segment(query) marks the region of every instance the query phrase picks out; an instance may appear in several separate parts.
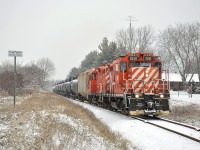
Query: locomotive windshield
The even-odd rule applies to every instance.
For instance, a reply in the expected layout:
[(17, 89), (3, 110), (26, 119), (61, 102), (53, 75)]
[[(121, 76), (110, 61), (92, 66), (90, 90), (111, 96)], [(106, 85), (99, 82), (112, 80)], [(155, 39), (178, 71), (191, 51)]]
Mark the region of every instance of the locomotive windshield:
[(145, 62), (141, 62), (140, 65), (140, 67), (151, 67), (151, 63)]
[(139, 67), (141, 65), (137, 62), (130, 62), (129, 64), (129, 68), (135, 67)]
[(151, 61), (152, 59), (152, 57), (150, 56), (145, 56), (144, 59), (146, 61)]
[(121, 62), (120, 64), (120, 68), (121, 72), (126, 72), (126, 62)]
[(96, 78), (96, 74), (92, 73), (91, 78), (93, 80), (97, 79)]
[(160, 62), (156, 62), (155, 65), (155, 67), (159, 68), (161, 66)]
[(138, 67), (151, 67), (151, 63), (145, 62), (139, 62), (141, 63), (137, 62), (130, 62), (129, 64), (129, 68)]
[(136, 56), (131, 56), (130, 55), (129, 60), (138, 60), (138, 57)]

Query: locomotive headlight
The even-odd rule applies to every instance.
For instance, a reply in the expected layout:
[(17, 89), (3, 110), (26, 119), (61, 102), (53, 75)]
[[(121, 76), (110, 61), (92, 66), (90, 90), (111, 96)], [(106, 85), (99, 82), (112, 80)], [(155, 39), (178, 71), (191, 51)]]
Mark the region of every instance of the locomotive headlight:
[(146, 78), (150, 75), (146, 74), (146, 76), (145, 74)]
[(161, 93), (160, 98), (164, 98), (164, 95), (162, 94)]
[(139, 94), (137, 94), (136, 93), (135, 98), (139, 98)]

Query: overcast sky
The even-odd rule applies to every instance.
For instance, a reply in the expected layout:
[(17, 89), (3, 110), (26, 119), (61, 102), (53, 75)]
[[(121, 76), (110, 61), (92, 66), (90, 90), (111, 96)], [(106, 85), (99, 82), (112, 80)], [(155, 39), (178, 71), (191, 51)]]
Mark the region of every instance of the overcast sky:
[(162, 30), (169, 25), (179, 22), (183, 23), (186, 22), (200, 21), (200, 0), (0, 0), (0, 63), (5, 60), (13, 61), (13, 58), (8, 57), (8, 50), (14, 50), (23, 51), (23, 58), (16, 58), (19, 63), (23, 62), (24, 65), (32, 60), (36, 61), (38, 59), (44, 57), (48, 57), (54, 62), (56, 69), (56, 73), (53, 79), (65, 79), (68, 73), (72, 67), (78, 67), (84, 58), (90, 51), (98, 49), (98, 46), (104, 37), (107, 37), (109, 41), (115, 40), (116, 31), (120, 29), (125, 29), (129, 27), (128, 16), (132, 16), (139, 20), (131, 24), (136, 27), (152, 24), (156, 31)]

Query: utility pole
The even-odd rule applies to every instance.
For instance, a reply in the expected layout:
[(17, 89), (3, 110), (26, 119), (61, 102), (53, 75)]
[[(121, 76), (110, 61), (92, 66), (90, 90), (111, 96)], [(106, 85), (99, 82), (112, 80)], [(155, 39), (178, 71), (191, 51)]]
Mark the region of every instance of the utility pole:
[(15, 109), (16, 95), (16, 54), (14, 57), (14, 67), (13, 78), (14, 76), (13, 85), (13, 89), (14, 103), (14, 107)]
[(125, 20), (131, 21), (130, 22), (130, 31), (132, 27), (132, 26), (131, 22), (134, 21), (138, 21), (134, 18), (136, 17), (131, 16), (127, 16), (130, 18)]
[(16, 57), (22, 57), (23, 53), (22, 51), (8, 51), (8, 56), (10, 57), (14, 57), (14, 65), (13, 80), (13, 91), (14, 103), (14, 107), (15, 109), (16, 95)]
[(129, 18), (125, 20), (131, 21), (130, 22), (129, 35), (130, 38), (129, 45), (130, 52), (132, 52), (132, 45), (133, 39), (132, 28), (132, 24), (130, 24), (134, 21), (138, 21), (134, 18), (136, 17), (128, 16)]

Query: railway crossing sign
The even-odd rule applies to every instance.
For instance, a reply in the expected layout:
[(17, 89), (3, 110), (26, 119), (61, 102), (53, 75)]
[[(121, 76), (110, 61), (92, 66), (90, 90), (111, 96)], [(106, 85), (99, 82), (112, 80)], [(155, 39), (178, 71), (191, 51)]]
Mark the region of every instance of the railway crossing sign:
[(10, 51), (12, 50), (8, 51), (8, 56), (10, 57), (14, 57), (14, 66), (13, 81), (13, 90), (14, 104), (14, 108), (15, 108), (16, 94), (16, 57), (22, 57), (23, 56), (23, 52), (21, 51)]

